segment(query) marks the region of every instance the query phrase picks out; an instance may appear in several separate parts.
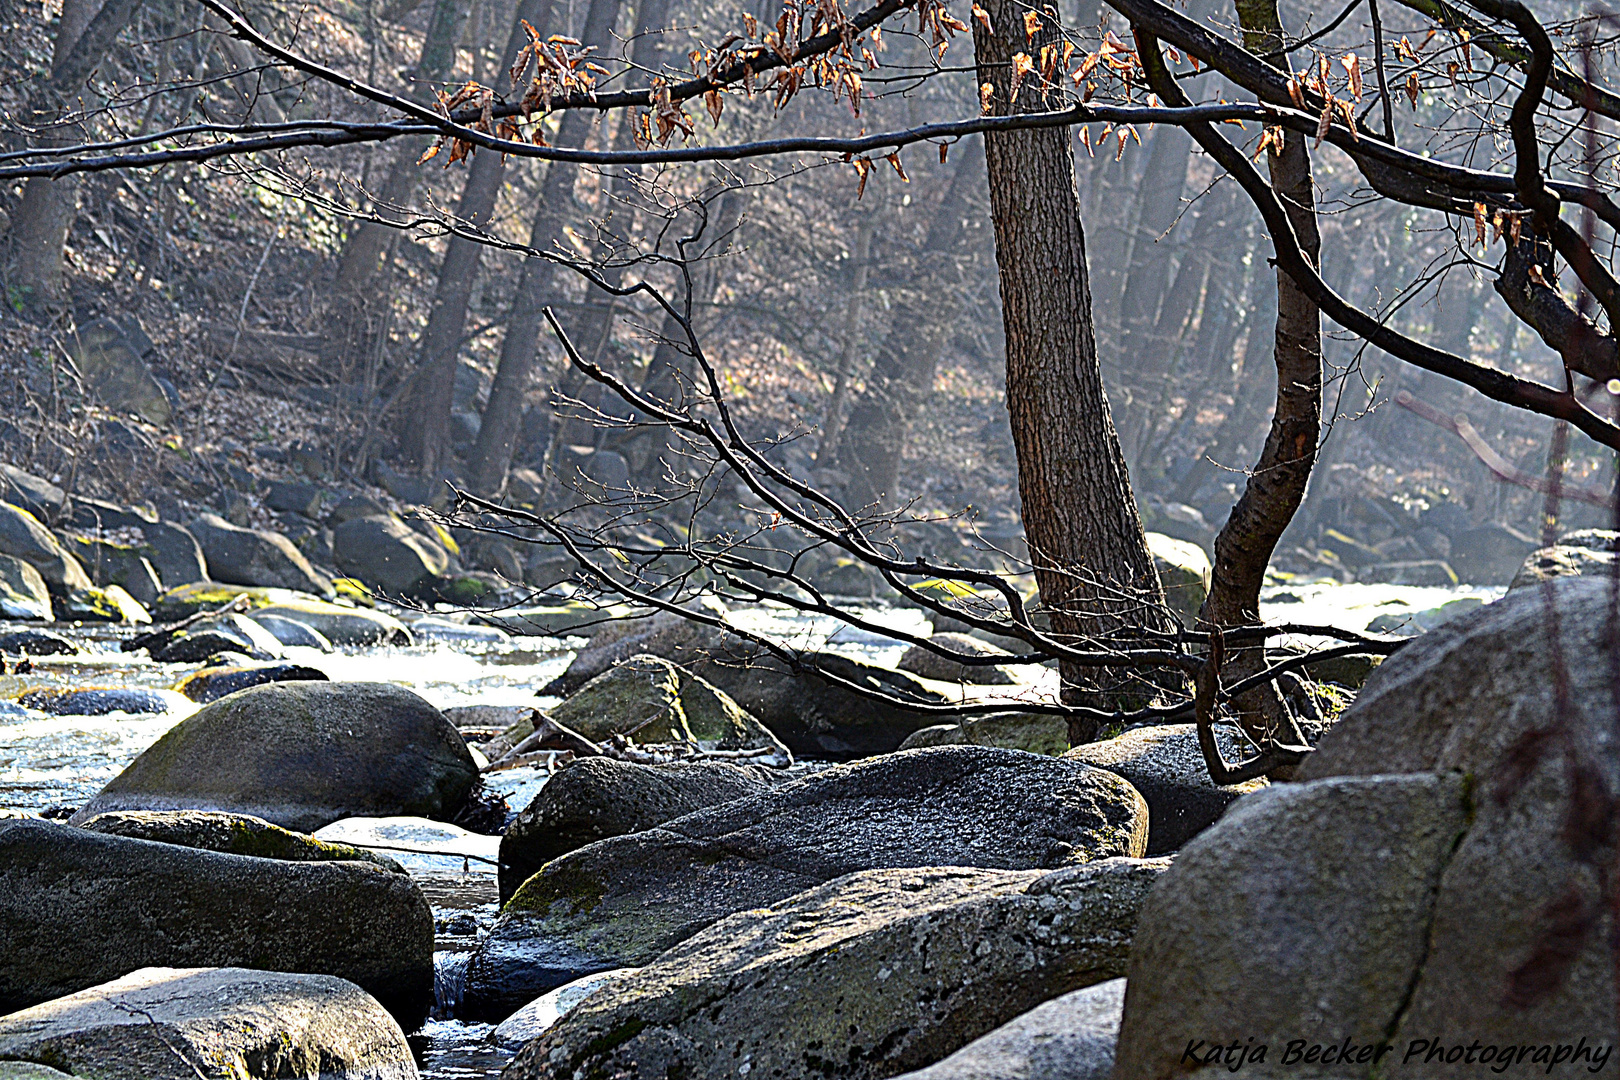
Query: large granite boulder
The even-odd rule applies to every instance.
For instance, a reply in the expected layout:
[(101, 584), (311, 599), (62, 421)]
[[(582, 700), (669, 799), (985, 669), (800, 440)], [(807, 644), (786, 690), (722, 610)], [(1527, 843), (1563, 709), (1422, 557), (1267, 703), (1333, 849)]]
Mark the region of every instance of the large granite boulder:
[(332, 595), (331, 581), (315, 570), (301, 551), (284, 536), (276, 533), (238, 527), (215, 514), (202, 514), (188, 526), (204, 553), (210, 578), (224, 583), (290, 589), (318, 595)]
[[(993, 665), (967, 664), (950, 658), (919, 644), (908, 648), (897, 663), (898, 669), (931, 679), (950, 682), (963, 682), (987, 685), (1007, 685), (1017, 682), (1009, 670)], [(990, 659), (1013, 655), (1004, 649), (966, 634), (945, 632), (933, 634), (930, 642), (950, 652), (969, 657)]]
[(390, 515), (358, 517), (341, 523), (333, 532), (333, 559), (341, 571), (384, 593), (399, 596), (413, 595), (426, 588), (449, 568), (449, 556), (443, 547), (411, 528), (398, 518)]
[(97, 585), (117, 584), (144, 605), (154, 605), (164, 590), (158, 572), (139, 546), (65, 533), (60, 539), (64, 549), (74, 555)]
[(1610, 803), (1599, 792), (1620, 790), (1615, 761), (1617, 691), (1610, 668), (1610, 581), (1572, 576), (1523, 590), (1432, 629), (1385, 662), (1300, 770), (1301, 783), (1276, 786), (1237, 802), (1221, 821), (1186, 847), (1148, 905), (1132, 966), (1116, 1074), (1121, 1080), (1178, 1073), (1189, 1038), (1206, 1049), (1252, 1038), (1272, 1044), (1272, 1061), (1245, 1074), (1281, 1075), (1291, 1067), (1278, 1059), (1289, 1041), (1338, 1046), (1350, 1038), (1356, 1059), (1320, 1075), (1368, 1075), (1367, 1061), (1379, 1057), (1379, 1076), (1545, 1075), (1554, 1064), (1546, 1054), (1499, 1065), (1505, 1047), (1613, 1047), (1618, 1036), (1610, 916), (1593, 870), (1615, 859)]
[(1070, 992), (1045, 1003), (1013, 1019), (933, 1065), (904, 1075), (896, 1080), (1111, 1080), (1125, 993), (1126, 980), (1121, 977)]
[(64, 549), (54, 535), (32, 514), (8, 503), (0, 502), (0, 554), (10, 555), (30, 564), (38, 571), (53, 593), (62, 593), (88, 588), (93, 584), (84, 569), (73, 556)]
[(819, 772), (796, 782), (686, 815), (649, 830), (600, 841), (549, 862), (516, 891), (468, 967), (465, 1004), (469, 1015), (501, 1017), (545, 991), (592, 971), (645, 965), (660, 953), (734, 912), (764, 906), (859, 869), (961, 865), (991, 869), (1052, 869), (1114, 856), (1140, 856), (1145, 849), (1147, 811), (1140, 795), (1118, 776), (1078, 764), (1009, 750), (962, 746), (906, 751)]
[(265, 970), (334, 975), (357, 983), (408, 1024), (424, 1015), (432, 994), (433, 918), (425, 898), (408, 876), (367, 861), (296, 862), (229, 854), (99, 833), (50, 821), (0, 819), (0, 1010), (24, 1009), (149, 966), (251, 966)]
[(165, 586), (170, 588), (208, 579), (206, 563), (195, 537), (186, 529), (170, 522), (158, 520), (156, 516), (95, 499), (82, 497), (74, 500), (71, 523), (75, 530), (92, 535), (113, 532), (122, 533), (132, 538), (140, 554), (148, 560)]
[[(615, 612), (596, 606), (574, 605), (581, 608), (575, 621), (593, 626), (588, 644), (578, 651), (563, 673), (544, 689), (544, 693), (566, 697), (594, 678), (635, 655), (654, 655), (686, 666), (704, 660), (722, 646), (727, 635), (723, 629), (689, 619), (678, 613), (663, 611), (630, 617), (627, 611)], [(714, 618), (722, 617), (726, 611), (717, 599), (704, 597), (700, 612)], [(552, 628), (559, 633), (571, 627), (562, 625)]]
[(78, 825), (90, 831), (237, 855), (298, 862), (369, 861), (397, 872), (403, 868), (392, 858), (352, 845), (330, 842), (292, 831), (251, 816), (214, 811), (183, 810), (179, 811), (115, 811), (99, 814)]
[(852, 1080), (883, 1077), (933, 1062), (1050, 998), (1121, 975), (1124, 970), (1139, 911), (1164, 864), (1112, 859), (1050, 873), (954, 868), (880, 869), (848, 875), (760, 910), (735, 915), (676, 947), (647, 966), (597, 990), (521, 1051), (505, 1074), (512, 1080), (562, 1080), (578, 1076), (734, 1076), (743, 1065), (763, 1076), (800, 1080), (834, 1075)]
[(0, 618), (39, 620), (49, 622), (54, 620), (53, 606), (47, 584), (37, 569), (31, 564), (15, 556), (0, 554)]
[[(1119, 736), (1069, 749), (1064, 757), (1113, 772), (1130, 782), (1143, 796), (1149, 809), (1148, 855), (1163, 855), (1177, 850), (1219, 818), (1236, 799), (1268, 785), (1264, 777), (1231, 786), (1217, 786), (1210, 778), (1193, 723), (1137, 728)], [(1217, 741), (1227, 761), (1240, 760), (1254, 751), (1240, 745), (1230, 730), (1216, 728)]]
[(449, 819), (460, 809), (477, 778), (477, 768), (459, 733), (432, 705), (397, 685), (377, 683), (278, 682), (246, 689), (214, 701), (168, 731), (77, 813), (76, 822), (110, 810), (209, 809), (249, 814), (297, 831), (310, 832), (343, 817), (409, 815)]
[(58, 1066), (97, 1080), (196, 1080), (200, 1075), (262, 1080), (301, 1076), (332, 1080), (415, 1080), (418, 1074), (401, 1026), (369, 995), (349, 981), (325, 975), (290, 974), (234, 968), (145, 967), (106, 983), (0, 1018), (0, 1056)]
[(620, 733), (639, 743), (695, 743), (705, 750), (766, 750), (782, 766), (791, 763), (791, 754), (774, 735), (728, 696), (703, 679), (686, 672), (669, 661), (650, 655), (637, 655), (594, 678), (550, 712), (557, 722), (596, 742)]
[(500, 898), (504, 904), (521, 884), (551, 860), (602, 839), (642, 831), (692, 812), (768, 790), (774, 783), (769, 771), (759, 766), (741, 766), (719, 761), (678, 762), (648, 766), (605, 757), (579, 758), (558, 772), (508, 827), (501, 841), (499, 875)]

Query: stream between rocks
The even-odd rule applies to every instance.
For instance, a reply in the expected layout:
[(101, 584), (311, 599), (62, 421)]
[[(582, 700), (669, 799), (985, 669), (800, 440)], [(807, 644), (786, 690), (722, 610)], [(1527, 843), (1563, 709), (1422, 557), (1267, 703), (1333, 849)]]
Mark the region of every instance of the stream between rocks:
[[(199, 706), (169, 689), (196, 666), (156, 663), (141, 653), (121, 653), (118, 643), (140, 629), (90, 624), (56, 624), (50, 628), (80, 645), (80, 655), (33, 657), (31, 672), (0, 676), (0, 810), (42, 814), (83, 805), (134, 758)], [(495, 837), (457, 846), (403, 831), (391, 837), (383, 820), (374, 832), (401, 850), (388, 850), (415, 875), (433, 909), (436, 929), (436, 1003), (433, 1017), (411, 1038), (424, 1078), (496, 1077), (513, 1052), (493, 1045), (490, 1025), (467, 1023), (454, 1018), (467, 956), (497, 915), (497, 888), (493, 860)], [(287, 659), (322, 670), (332, 681), (387, 681), (410, 689), (441, 709), (470, 705), (555, 705), (558, 699), (535, 697), (535, 692), (563, 671), (583, 639), (514, 636), (500, 640), (462, 640), (441, 631), (441, 638), (406, 647), (348, 647), (330, 653), (287, 647)], [(1450, 614), (1499, 597), (1504, 589), (1469, 586), (1435, 588), (1292, 581), (1267, 587), (1261, 613), (1270, 622), (1330, 624), (1360, 631), (1379, 618), (1379, 629), (1398, 632), (1402, 623), (1427, 629), (1445, 616), (1432, 613), (1450, 603)], [(903, 642), (776, 608), (733, 609), (731, 620), (805, 648), (821, 648), (892, 667), (906, 648)], [(144, 715), (55, 716), (24, 709), (12, 699), (36, 687), (92, 687), (144, 688), (161, 692), (171, 711)], [(504, 796), (514, 812), (528, 804), (550, 776), (542, 769), (526, 768), (485, 774), (485, 788)], [(910, 608), (867, 609), (873, 622), (922, 634), (929, 628), (922, 613)], [(31, 624), (0, 622), (0, 633)], [(457, 613), (440, 611), (435, 619), (456, 621)], [(415, 613), (393, 612), (407, 622)]]

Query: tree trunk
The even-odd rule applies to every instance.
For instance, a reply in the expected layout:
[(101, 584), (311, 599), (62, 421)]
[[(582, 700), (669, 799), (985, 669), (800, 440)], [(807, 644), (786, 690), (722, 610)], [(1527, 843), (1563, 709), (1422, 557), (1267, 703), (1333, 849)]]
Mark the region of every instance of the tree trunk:
[[(492, 495), (503, 487), (521, 421), (543, 320), (542, 309), (557, 291), (553, 263), (531, 256), (525, 260), (513, 301), (498, 367), (483, 414), (469, 480), (475, 491)], [(528, 243), (533, 250), (549, 250), (576, 208), (573, 189), (578, 170), (572, 165), (554, 161), (547, 171)], [(591, 0), (581, 41), (605, 53), (618, 15), (620, 0)], [(554, 144), (561, 147), (583, 147), (593, 119), (586, 110), (570, 110), (563, 118)]]
[[(1274, 548), (1302, 502), (1316, 455), (1321, 420), (1322, 348), (1319, 310), (1294, 281), (1279, 269), (1274, 353), (1277, 376), (1276, 404), (1268, 437), (1243, 494), (1215, 541), (1215, 562), (1212, 587), (1201, 613), (1203, 620), (1218, 627), (1258, 622), (1259, 591)], [(1282, 151), (1267, 150), (1272, 185), (1283, 202), (1306, 258), (1319, 267), (1321, 246), (1315, 215), (1310, 161), (1302, 134), (1288, 131)], [(1283, 47), (1285, 40), (1275, 0), (1237, 0), (1236, 9), (1247, 49), (1260, 55)], [(1269, 736), (1283, 716), (1274, 688), (1238, 699), (1239, 720), (1257, 742)], [(1262, 648), (1237, 656), (1233, 674), (1238, 677), (1260, 669), (1264, 661)]]
[[(8, 285), (26, 305), (44, 310), (55, 306), (63, 296), (63, 248), (76, 213), (81, 177), (76, 174), (55, 179), (32, 177), (26, 183), (10, 232), (12, 261)], [(51, 125), (62, 113), (73, 93), (89, 79), (121, 30), (133, 20), (141, 0), (108, 0), (97, 10), (93, 0), (64, 0), (56, 37), (50, 75), (29, 102), (34, 126)], [(82, 131), (77, 125), (50, 127), (39, 141), (42, 146), (69, 145)]]
[[(471, 293), (485, 246), (473, 240), (451, 236), (441, 265), (428, 325), (424, 331), (417, 363), (410, 423), (405, 425), (402, 450), (423, 476), (435, 476), (451, 463), (450, 425), (456, 367)], [(460, 219), (481, 228), (489, 225), (505, 173), (504, 156), (486, 150), (473, 156), (457, 210)], [(545, 37), (556, 19), (559, 0), (520, 0), (502, 60), (505, 65), (529, 39), (521, 23), (526, 19)]]
[[(1074, 639), (1116, 628), (1127, 616), (1142, 619), (1144, 605), (1162, 605), (1163, 594), (1148, 550), (1103, 386), (1095, 345), (1082, 223), (1079, 214), (1068, 128), (986, 133), (986, 161), (1006, 338), (1006, 394), (1017, 458), (1024, 527), (1042, 596), (1054, 633)], [(1014, 54), (1062, 44), (1049, 8), (1045, 26), (1026, 44), (1022, 6), (1008, 0), (988, 4), (993, 33), (975, 19), (974, 38), (979, 82), (993, 86), (992, 111), (998, 114), (1044, 109), (1036, 79), (1027, 79), (1016, 101), (1009, 101), (1011, 63)], [(1065, 695), (1078, 701), (1115, 688), (1099, 686), (1095, 670), (1063, 666)], [(1071, 722), (1071, 742), (1084, 742), (1097, 735), (1093, 722)]]
[[(331, 363), (365, 353), (372, 331), (370, 324), (374, 307), (387, 298), (379, 298), (371, 287), (398, 228), (381, 221), (359, 221), (354, 224), (340, 257), (331, 290), (323, 356)], [(443, 82), (454, 68), (457, 44), (470, 12), (470, 0), (438, 0), (434, 8), (410, 91), (412, 98), (430, 102), (434, 84)], [(421, 178), (423, 168), (416, 163), (428, 144), (426, 139), (398, 139), (384, 180), (373, 201), (372, 212), (394, 221), (395, 209), (410, 201)]]
[(983, 142), (971, 138), (958, 147), (958, 163), (933, 218), (909, 279), (891, 291), (892, 311), (889, 330), (877, 352), (864, 391), (849, 413), (838, 455), (839, 468), (851, 477), (845, 493), (852, 506), (884, 506), (896, 498), (899, 473), (911, 422), (932, 388), (938, 362), (953, 323), (951, 288), (958, 276), (953, 255), (960, 246), (970, 205), (969, 189), (983, 181)]

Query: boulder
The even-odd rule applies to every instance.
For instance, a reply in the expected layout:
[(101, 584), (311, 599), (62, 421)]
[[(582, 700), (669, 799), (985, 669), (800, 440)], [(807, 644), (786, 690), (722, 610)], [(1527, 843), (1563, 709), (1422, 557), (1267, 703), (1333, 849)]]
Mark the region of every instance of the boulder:
[(134, 624), (147, 624), (152, 622), (152, 618), (144, 606), (119, 585), (108, 585), (104, 587), (90, 586), (72, 589), (57, 595), (54, 610), (61, 621), (86, 621)]
[(610, 982), (616, 981), (639, 970), (634, 967), (595, 973), (576, 980), (550, 991), (526, 1005), (501, 1022), (490, 1035), (491, 1040), (504, 1049), (515, 1051), (553, 1026), (559, 1019), (593, 992)]
[(319, 519), (323, 496), (321, 489), (311, 484), (293, 481), (273, 481), (268, 486), (265, 503), (270, 510), (297, 514), (310, 519)]
[(256, 966), (265, 970), (331, 975), (357, 983), (412, 1027), (432, 1000), (433, 919), (425, 898), (408, 876), (367, 861), (293, 862), (228, 854), (93, 832), (39, 819), (0, 822), (0, 1009), (21, 1010), (148, 966)]
[(227, 613), (200, 620), (148, 647), (153, 659), (169, 663), (196, 663), (222, 652), (234, 652), (256, 660), (274, 660), (282, 658), (280, 643), (266, 629), (250, 618), (235, 612)]
[[(1408, 1075), (1429, 1077), (1475, 1075), (1481, 1067), (1402, 1069), (1399, 1054), (1382, 1057), (1376, 1073), (1370, 1066), (1379, 1046), (1418, 1037), (1491, 1041), (1504, 1030), (1438, 1021), (1432, 1014), (1417, 1026), (1406, 999), (1434, 963), (1430, 933), (1437, 911), (1436, 894), (1472, 811), (1465, 777), (1429, 773), (1400, 776), (1338, 777), (1313, 783), (1275, 785), (1238, 802), (1221, 821), (1185, 847), (1149, 897), (1132, 951), (1115, 1074), (1123, 1080), (1180, 1076), (1192, 1071), (1185, 1056), (1226, 1069), (1223, 1050), (1265, 1045), (1270, 1057), (1245, 1067), (1248, 1076), (1299, 1075), (1283, 1061), (1288, 1044), (1346, 1047), (1353, 1062), (1305, 1073), (1314, 1076)], [(1506, 978), (1450, 989), (1499, 1006)], [(1547, 1032), (1517, 1019), (1511, 1029), (1514, 1044), (1542, 1041)], [(1594, 1041), (1615, 1028), (1611, 997), (1607, 1019), (1579, 1029)], [(1492, 934), (1515, 932), (1497, 923)]]
[(54, 617), (50, 594), (44, 579), (33, 565), (15, 556), (0, 554), (0, 616), (9, 619), (35, 619), (47, 622), (53, 621)]
[(318, 669), (294, 663), (282, 662), (247, 664), (231, 664), (208, 667), (187, 676), (175, 685), (175, 690), (194, 702), (205, 704), (241, 690), (270, 683), (305, 681), (328, 681), (328, 676)]
[(769, 771), (759, 766), (741, 766), (715, 761), (678, 762), (658, 765), (644, 765), (602, 757), (578, 759), (556, 773), (507, 829), (500, 843), (500, 898), (503, 903), (544, 864), (571, 851), (603, 839), (642, 831), (695, 811), (768, 790), (774, 782)]
[(550, 713), (559, 723), (598, 743), (616, 734), (624, 734), (638, 743), (693, 743), (706, 750), (770, 750), (780, 765), (791, 764), (791, 754), (766, 728), (711, 684), (656, 656), (638, 655), (594, 678)]
[[(1137, 728), (1117, 737), (1075, 747), (1062, 756), (1112, 772), (1130, 782), (1146, 801), (1149, 813), (1148, 855), (1174, 853), (1222, 816), (1233, 802), (1268, 785), (1264, 777), (1231, 786), (1218, 786), (1211, 780), (1198, 743), (1196, 725), (1182, 724)], [(1225, 728), (1216, 728), (1217, 741), (1227, 761), (1241, 760), (1254, 752)]]
[(32, 565), (55, 594), (90, 587), (92, 582), (80, 564), (32, 514), (8, 503), (0, 502), (0, 554), (8, 554)]
[(327, 523), (334, 528), (338, 525), (355, 518), (371, 516), (389, 516), (390, 510), (382, 502), (363, 494), (352, 494), (344, 497), (331, 506), (326, 519)]
[(1185, 627), (1194, 627), (1210, 587), (1212, 568), (1208, 554), (1200, 544), (1172, 537), (1158, 532), (1146, 532), (1147, 545), (1165, 593), (1167, 605)]
[[(721, 629), (688, 619), (676, 613), (664, 611), (632, 618), (627, 611), (614, 612), (599, 605), (575, 604), (581, 622), (594, 627), (589, 644), (579, 651), (562, 674), (543, 690), (545, 694), (566, 697), (592, 679), (635, 655), (653, 655), (685, 666), (704, 660), (723, 644), (726, 634)], [(718, 618), (725, 614), (719, 601), (704, 596), (703, 613)], [(575, 626), (558, 626), (555, 632), (561, 632)]]
[(850, 874), (761, 910), (734, 915), (584, 999), (515, 1058), (505, 1074), (510, 1080), (561, 1080), (577, 1076), (733, 1076), (745, 1066), (763, 1076), (799, 1080), (829, 1076), (871, 1080), (932, 1063), (1055, 996), (1122, 975), (1140, 910), (1164, 863), (1112, 859), (1050, 873), (953, 867), (875, 870)]
[(359, 579), (374, 589), (397, 596), (413, 595), (448, 570), (449, 560), (445, 550), (391, 515), (352, 518), (337, 526), (333, 534), (333, 558), (338, 568), (345, 574)]
[[(931, 679), (950, 682), (963, 682), (986, 685), (1008, 685), (1017, 681), (1009, 671), (998, 666), (968, 665), (948, 658), (921, 645), (913, 645), (904, 652), (897, 665), (898, 669)], [(935, 633), (929, 641), (952, 652), (973, 657), (992, 657), (1013, 655), (1006, 650), (963, 633)]]
[(251, 816), (214, 811), (183, 810), (179, 811), (115, 811), (96, 815), (78, 824), (89, 831), (224, 853), (293, 862), (361, 861), (374, 863), (397, 873), (404, 870), (395, 860), (355, 846), (319, 840)]
[(933, 1065), (904, 1075), (897, 1080), (1111, 1080), (1126, 984), (1122, 977), (1072, 991), (1020, 1015)]
[(311, 598), (291, 598), (256, 608), (252, 613), (252, 618), (280, 618), (300, 623), (316, 631), (334, 645), (410, 645), (414, 639), (410, 630), (398, 620), (383, 612), (322, 602)]
[(312, 648), (324, 653), (330, 653), (333, 649), (332, 643), (321, 633), (305, 623), (279, 614), (266, 614), (261, 610), (252, 615), (252, 621), (265, 629), (280, 645), (297, 647)]
[[(734, 645), (725, 652), (691, 664), (688, 669), (712, 683), (758, 719), (798, 757), (840, 761), (892, 752), (914, 731), (931, 725), (929, 714), (870, 698), (814, 674), (796, 674), (773, 657), (745, 655)], [(805, 654), (803, 660), (832, 675), (881, 693), (926, 704), (942, 704), (951, 699), (916, 676), (832, 653), (814, 652)]]
[(303, 833), (348, 816), (412, 815), (449, 819), (462, 807), (477, 778), (477, 768), (460, 736), (435, 708), (411, 692), (389, 683), (278, 682), (246, 689), (210, 703), (168, 731), (95, 796), (72, 820), (80, 821), (109, 810), (214, 809), (250, 814)]
[(173, 701), (162, 692), (133, 687), (85, 688), (61, 688), (39, 687), (21, 693), (16, 700), (25, 707), (54, 715), (95, 716), (122, 713), (137, 715), (161, 714), (171, 711)]
[(1560, 577), (1586, 575), (1613, 575), (1617, 549), (1615, 533), (1605, 530), (1583, 530), (1560, 538), (1556, 545), (1539, 549), (1529, 554), (1507, 587), (1512, 591)]
[(930, 746), (957, 745), (994, 746), (1053, 756), (1061, 755), (1070, 748), (1067, 723), (1063, 718), (1036, 713), (1007, 713), (970, 718), (958, 723), (936, 725), (913, 732), (901, 743), (899, 750)]
[[(0, 1018), (0, 1056), (50, 1063), (99, 1080), (193, 1080), (204, 1075), (259, 1080), (318, 1074), (321, 1080), (415, 1080), (418, 1074), (401, 1026), (369, 995), (351, 982), (325, 975), (288, 974), (233, 968), (190, 968), (146, 967), (109, 982)], [(207, 1074), (194, 1063), (206, 1062)]]
[(600, 841), (549, 862), (516, 891), (468, 967), (465, 1004), (469, 1016), (502, 1017), (540, 993), (592, 971), (647, 964), (655, 956), (731, 913), (761, 907), (855, 870), (927, 866), (964, 866), (999, 869), (1057, 868), (1118, 855), (1140, 856), (1145, 848), (1147, 812), (1139, 794), (1117, 776), (1074, 763), (1014, 751), (976, 747), (942, 747), (898, 753), (826, 770), (789, 784), (686, 815), (649, 830)]
[(204, 553), (210, 578), (224, 583), (289, 589), (320, 595), (332, 595), (331, 581), (315, 571), (303, 554), (285, 537), (279, 534), (239, 527), (214, 514), (203, 514), (188, 526)]
[(64, 549), (70, 552), (84, 567), (96, 585), (116, 584), (122, 587), (144, 605), (154, 604), (163, 591), (158, 572), (137, 546), (69, 534), (61, 538)]
[(292, 590), (273, 588), (263, 588), (202, 580), (168, 589), (159, 599), (153, 610), (155, 617), (161, 622), (179, 621), (204, 611), (214, 611), (236, 603), (252, 609), (299, 599), (314, 600), (315, 598)]
[(1447, 559), (1461, 580), (1475, 584), (1498, 585), (1510, 579), (1529, 554), (1541, 545), (1536, 540), (1510, 526), (1501, 524), (1486, 524), (1475, 527), (1450, 531), (1451, 552)]
[(163, 583), (170, 588), (207, 579), (206, 566), (200, 547), (189, 531), (175, 524), (157, 520), (156, 516), (96, 499), (82, 497), (74, 500), (71, 524), (75, 530), (92, 535), (115, 531), (133, 537), (140, 554), (150, 562)]
[(65, 346), (87, 387), (104, 403), (115, 411), (137, 415), (149, 423), (161, 427), (170, 421), (174, 407), (143, 357), (151, 344), (143, 333), (130, 334), (115, 320), (103, 317), (94, 319), (78, 327), (67, 340)]
[(510, 640), (510, 635), (497, 627), (458, 622), (447, 619), (431, 617), (423, 617), (411, 621), (410, 628), (413, 637), (420, 642), (438, 641), (442, 642), (494, 644)]
[(60, 635), (46, 631), (30, 629), (12, 632), (0, 635), (0, 653), (32, 655), (74, 655), (80, 652), (79, 647), (72, 641)]
[(0, 463), (0, 500), (22, 508), (44, 523), (54, 523), (70, 512), (73, 504), (63, 489), (48, 481), (9, 464)]

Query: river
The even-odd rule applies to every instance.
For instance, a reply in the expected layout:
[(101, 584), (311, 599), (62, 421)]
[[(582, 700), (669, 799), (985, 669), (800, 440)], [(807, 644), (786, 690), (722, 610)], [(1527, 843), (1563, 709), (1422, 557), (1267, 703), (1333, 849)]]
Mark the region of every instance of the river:
[[(0, 676), (0, 810), (39, 813), (80, 806), (162, 734), (198, 707), (169, 689), (197, 666), (154, 663), (142, 653), (122, 653), (118, 642), (135, 632), (131, 628), (60, 624), (50, 628), (75, 641), (84, 651), (72, 657), (36, 657), (28, 674)], [(322, 670), (333, 680), (387, 681), (407, 687), (441, 708), (477, 704), (546, 706), (556, 701), (534, 695), (566, 667), (581, 639), (513, 636), (499, 641), (433, 640), (406, 647), (345, 648), (329, 653), (290, 646), (287, 659)], [(1261, 614), (1271, 622), (1329, 624), (1359, 631), (1381, 615), (1385, 624), (1434, 622), (1432, 612), (1449, 603), (1448, 613), (1495, 599), (1504, 590), (1467, 586), (1450, 589), (1287, 581), (1267, 587)], [(463, 958), (496, 915), (493, 868), (472, 860), (403, 859), (429, 895), (438, 928), (441, 1011), (452, 1011)], [(883, 664), (893, 664), (906, 647), (898, 641), (822, 619), (805, 618), (783, 608), (735, 609), (731, 620), (804, 648), (823, 648)], [(489, 1044), (490, 1027), (463, 1023), (450, 1016), (432, 1020), (413, 1039), (425, 1078), (494, 1077), (510, 1055)], [(37, 687), (139, 687), (166, 692), (172, 710), (158, 715), (49, 716), (10, 703), (22, 691)], [(513, 809), (521, 809), (542, 787), (548, 774), (535, 768), (488, 774), (486, 786), (505, 795)], [(876, 608), (863, 613), (884, 626), (926, 633), (924, 615), (909, 608)], [(26, 626), (0, 622), (0, 633)], [(440, 612), (437, 619), (459, 619), (456, 613)], [(396, 612), (408, 621), (414, 613)]]

